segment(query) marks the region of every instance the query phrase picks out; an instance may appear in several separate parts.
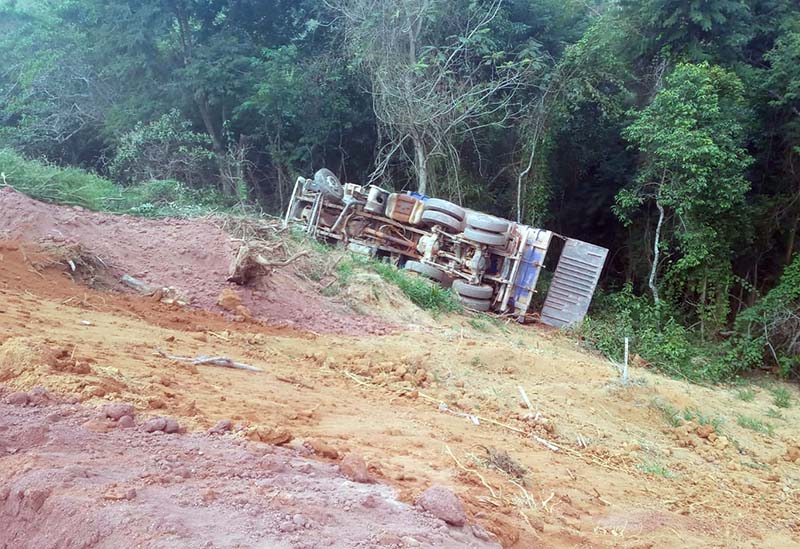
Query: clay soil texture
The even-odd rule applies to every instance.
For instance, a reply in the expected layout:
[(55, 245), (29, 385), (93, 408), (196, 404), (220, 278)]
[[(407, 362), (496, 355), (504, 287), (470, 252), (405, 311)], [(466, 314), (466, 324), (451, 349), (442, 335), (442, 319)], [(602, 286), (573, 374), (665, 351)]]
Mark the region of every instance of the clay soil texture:
[[(571, 336), (483, 316), (457, 315), (430, 317), (370, 275), (352, 277), (352, 286), (331, 294), (331, 281), (305, 273), (299, 262), (273, 272), (265, 285), (241, 287), (226, 282), (227, 268), (238, 247), (219, 220), (143, 220), (39, 203), (2, 188), (0, 206), (0, 547), (625, 547), (800, 547), (800, 401), (796, 387), (770, 380), (729, 387), (703, 387), (664, 377), (634, 359), (631, 383), (622, 384), (615, 366), (586, 350)], [(124, 273), (157, 287), (173, 287), (189, 297), (189, 305), (138, 294), (118, 283)], [(254, 372), (168, 359), (163, 356), (224, 357), (262, 369)], [(226, 288), (251, 314), (246, 319), (217, 304)], [(772, 395), (777, 387), (789, 392), (793, 406), (777, 409)], [(520, 386), (531, 400), (530, 408), (521, 401)]]

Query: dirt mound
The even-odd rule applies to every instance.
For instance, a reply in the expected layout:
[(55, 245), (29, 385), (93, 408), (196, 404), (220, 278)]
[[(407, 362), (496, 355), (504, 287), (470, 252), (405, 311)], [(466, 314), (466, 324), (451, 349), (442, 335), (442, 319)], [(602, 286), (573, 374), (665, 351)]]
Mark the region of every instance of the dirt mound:
[(469, 526), (457, 529), (396, 500), (392, 490), (385, 485), (353, 483), (341, 475), (337, 466), (308, 460), (293, 451), (231, 437), (148, 433), (140, 428), (115, 428), (103, 433), (90, 429), (98, 414), (81, 406), (43, 402), (37, 406), (0, 404), (0, 525), (0, 547), (246, 547), (305, 548), (400, 547), (485, 548), (498, 546), (476, 537)]
[(92, 254), (108, 267), (117, 280), (127, 274), (153, 288), (174, 287), (180, 295), (185, 295), (193, 306), (224, 313), (217, 299), (225, 288), (233, 288), (240, 294), (243, 306), (256, 318), (280, 326), (287, 326), (319, 332), (351, 334), (390, 332), (393, 327), (368, 315), (358, 314), (343, 305), (326, 300), (301, 279), (286, 271), (277, 271), (271, 278), (271, 283), (260, 288), (238, 287), (227, 282), (228, 268), (239, 247), (223, 230), (219, 221), (212, 218), (186, 219), (148, 219), (92, 212), (79, 207), (70, 207), (41, 203), (8, 187), (0, 189), (0, 237), (42, 243), (46, 245), (77, 246)]

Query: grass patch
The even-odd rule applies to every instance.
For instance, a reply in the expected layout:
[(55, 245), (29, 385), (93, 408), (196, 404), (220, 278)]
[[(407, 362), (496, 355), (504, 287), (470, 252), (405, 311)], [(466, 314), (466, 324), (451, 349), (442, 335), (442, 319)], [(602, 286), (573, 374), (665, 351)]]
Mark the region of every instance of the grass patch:
[(737, 422), (740, 426), (771, 437), (774, 435), (774, 430), (773, 426), (758, 419), (746, 416), (740, 415), (737, 418)]
[(471, 365), (474, 367), (481, 367), (484, 365), (483, 362), (480, 357), (476, 355), (471, 360)]
[(450, 291), (423, 278), (398, 269), (390, 264), (377, 261), (370, 261), (371, 268), (385, 280), (395, 285), (417, 306), (435, 313), (461, 312), (462, 307), (456, 296)]
[(755, 391), (749, 388), (745, 388), (738, 391), (736, 395), (737, 398), (745, 402), (752, 402), (755, 397)]
[(51, 163), (26, 159), (10, 149), (0, 149), (0, 170), (4, 175), (4, 183), (40, 201), (83, 207), (90, 210), (132, 214), (143, 217), (190, 217), (231, 210), (237, 201), (223, 197), (216, 189), (195, 189), (173, 180), (155, 180), (124, 187), (97, 174), (73, 167), (61, 167)]
[(687, 421), (694, 421), (701, 425), (712, 425), (717, 433), (721, 433), (721, 428), (723, 421), (723, 419), (717, 416), (709, 416), (704, 414), (698, 410), (693, 408), (688, 408), (683, 411), (683, 418)]
[(674, 476), (667, 466), (654, 462), (649, 461), (645, 461), (637, 465), (638, 469), (648, 474), (658, 476), (665, 478), (671, 478)]
[(475, 329), (481, 332), (487, 332), (488, 324), (481, 319), (476, 317), (469, 319), (469, 324)]
[(773, 408), (771, 408), (767, 410), (766, 415), (771, 418), (775, 419), (779, 419), (783, 420), (784, 418), (781, 411), (777, 409)]
[(777, 387), (772, 390), (773, 400), (774, 405), (779, 408), (789, 408), (791, 405), (791, 398), (789, 390), (784, 387)]

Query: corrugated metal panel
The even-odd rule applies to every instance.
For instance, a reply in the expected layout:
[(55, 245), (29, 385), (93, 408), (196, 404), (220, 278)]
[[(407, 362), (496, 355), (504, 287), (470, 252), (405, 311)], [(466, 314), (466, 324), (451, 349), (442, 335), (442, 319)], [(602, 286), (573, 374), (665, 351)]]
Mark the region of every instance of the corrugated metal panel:
[(541, 314), (542, 323), (555, 327), (566, 327), (582, 321), (587, 311), (608, 253), (607, 249), (574, 239), (567, 239), (547, 295)]

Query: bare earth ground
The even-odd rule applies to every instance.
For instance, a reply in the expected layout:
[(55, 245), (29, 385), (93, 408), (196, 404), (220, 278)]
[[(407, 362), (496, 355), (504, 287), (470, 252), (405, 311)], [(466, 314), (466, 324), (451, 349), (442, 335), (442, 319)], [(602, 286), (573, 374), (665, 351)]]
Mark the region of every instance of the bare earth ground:
[[(340, 297), (325, 298), (289, 268), (272, 277), (271, 291), (239, 290), (257, 320), (232, 323), (214, 305), (234, 248), (210, 221), (143, 221), (39, 204), (8, 190), (0, 190), (0, 229), (8, 240), (0, 244), (0, 383), (7, 394), (42, 386), (54, 397), (37, 406), (0, 405), (0, 546), (14, 547), (83, 546), (118, 546), (119, 536), (141, 546), (319, 547), (328, 542), (340, 547), (482, 546), (471, 525), (479, 524), (503, 547), (800, 547), (800, 444), (798, 403), (771, 419), (772, 396), (757, 385), (752, 402), (739, 401), (736, 388), (707, 388), (668, 379), (641, 368), (633, 369), (634, 383), (622, 386), (609, 362), (581, 351), (575, 342), (555, 332), (459, 316), (433, 320), (376, 283), (369, 308), (382, 318), (354, 312)], [(72, 281), (68, 267), (40, 249), (51, 244), (54, 230), (61, 241), (79, 241), (105, 261), (114, 274), (136, 273), (152, 284), (182, 286), (202, 309), (163, 304), (150, 298), (93, 289)], [(409, 506), (433, 484), (450, 486), (465, 505), (469, 525), (456, 529)], [(182, 356), (222, 355), (263, 368), (263, 374), (162, 359), (154, 350)], [(127, 430), (95, 417), (98, 407), (111, 401), (134, 404), (138, 426)], [(354, 484), (338, 473), (343, 455), (362, 455), (378, 484)], [(189, 433), (164, 435), (142, 433), (141, 425), (150, 415), (176, 418)], [(737, 424), (737, 415), (760, 419), (775, 432), (760, 433)], [(233, 422), (234, 432), (221, 436), (204, 433), (225, 418)], [(531, 396), (532, 412), (520, 404), (519, 385)], [(667, 422), (664, 411), (672, 409), (688, 419)], [(147, 248), (128, 233), (146, 229)], [(559, 451), (550, 450), (530, 435), (551, 441)], [(78, 535), (73, 524), (91, 525)], [(202, 275), (184, 281), (186, 271)]]

